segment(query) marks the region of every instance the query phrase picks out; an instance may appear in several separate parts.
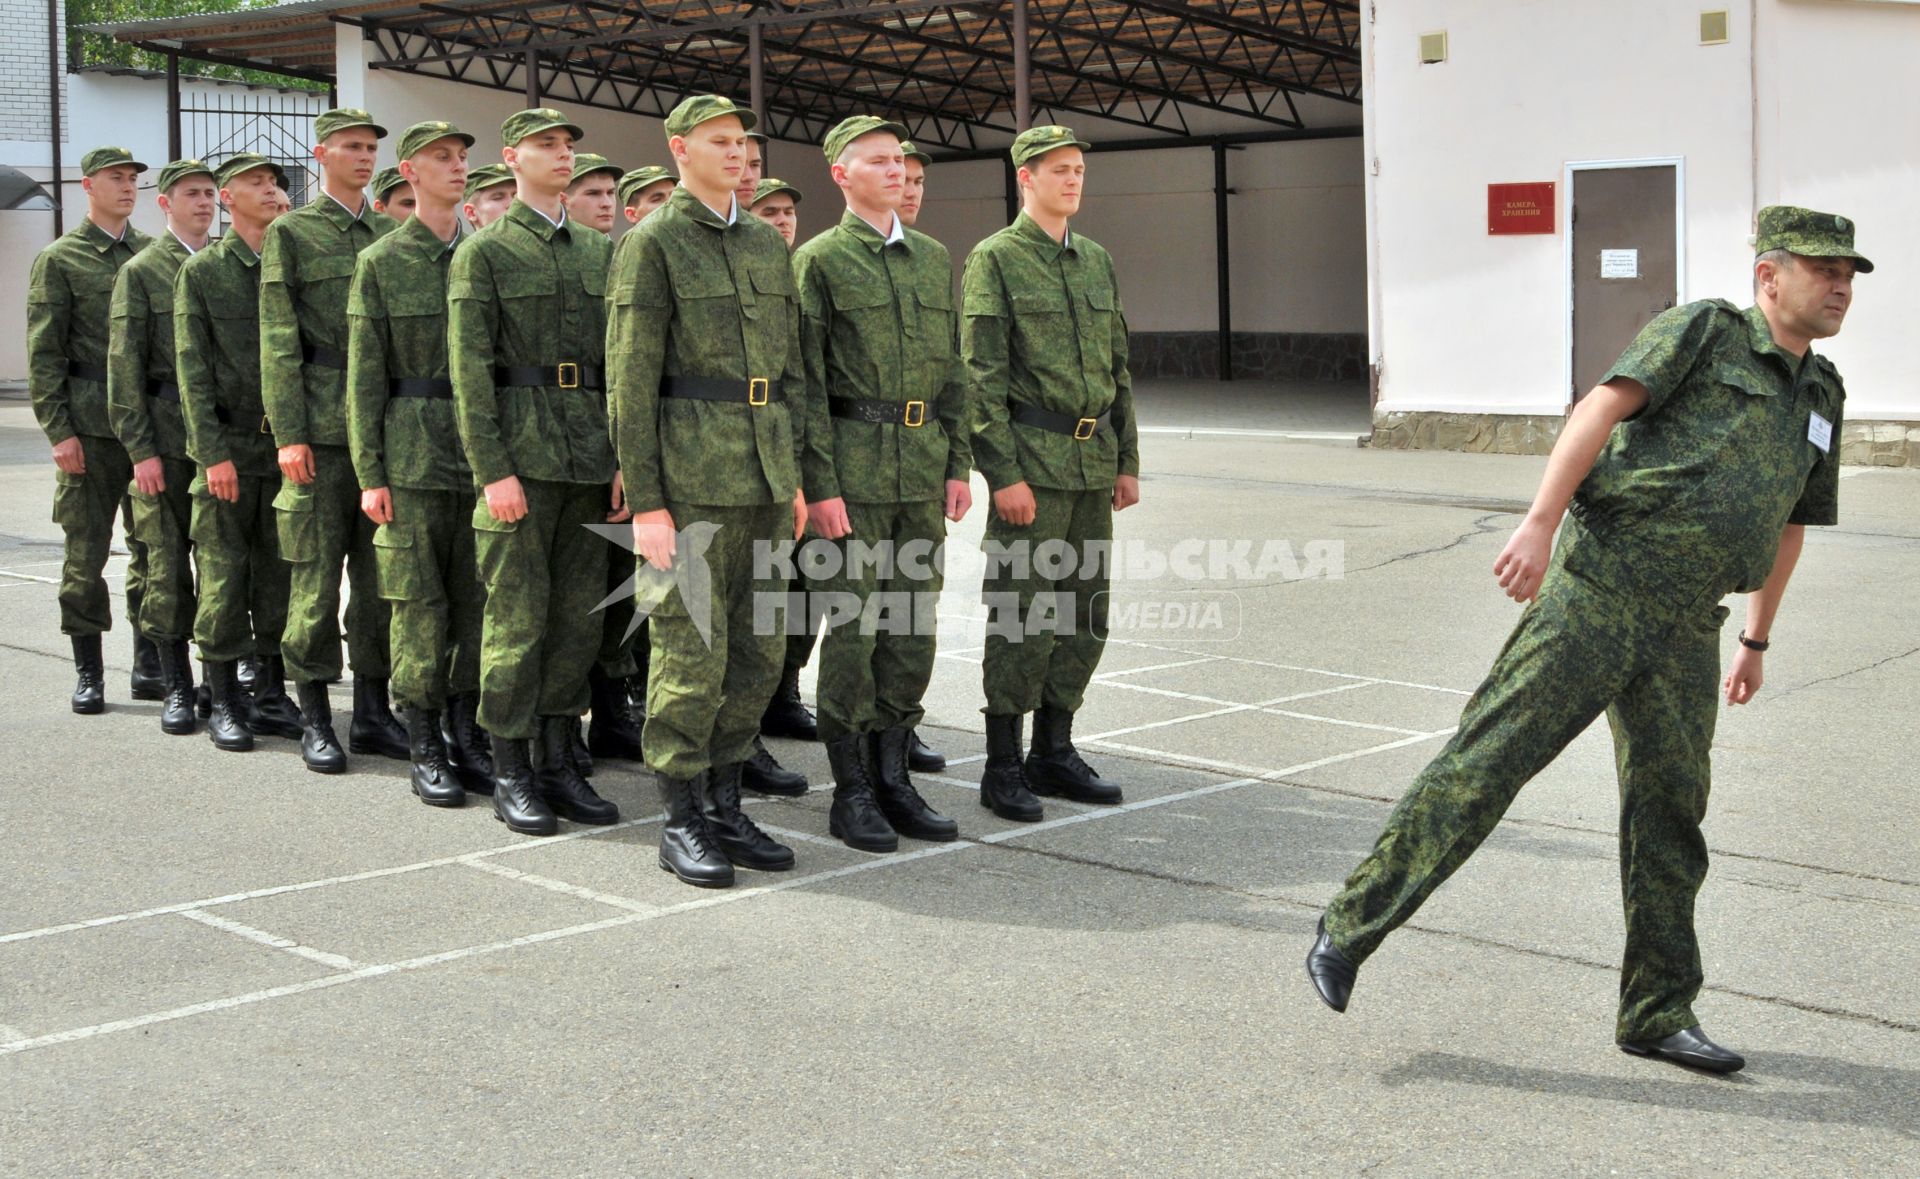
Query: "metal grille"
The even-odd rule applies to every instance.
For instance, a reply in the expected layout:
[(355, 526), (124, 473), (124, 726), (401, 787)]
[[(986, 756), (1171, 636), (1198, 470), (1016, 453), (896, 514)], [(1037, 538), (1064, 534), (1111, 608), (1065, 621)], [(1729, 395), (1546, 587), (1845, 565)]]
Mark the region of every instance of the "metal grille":
[(215, 163), (236, 152), (256, 152), (275, 161), (287, 172), (291, 204), (298, 209), (311, 198), (314, 177), (310, 170), (314, 120), (325, 108), (325, 96), (239, 88), (183, 93), (179, 112), (183, 154)]

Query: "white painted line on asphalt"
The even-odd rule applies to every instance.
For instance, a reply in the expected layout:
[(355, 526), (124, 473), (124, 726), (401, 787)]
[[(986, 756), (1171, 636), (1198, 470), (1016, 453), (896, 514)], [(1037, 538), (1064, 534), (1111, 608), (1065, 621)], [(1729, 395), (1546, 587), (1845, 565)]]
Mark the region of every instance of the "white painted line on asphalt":
[(341, 971), (351, 971), (358, 968), (358, 964), (341, 955), (319, 950), (251, 926), (195, 909), (187, 909), (178, 912), (181, 917), (261, 945), (281, 950), (313, 962)]
[(7, 570), (0, 570), (0, 576), (17, 579), (23, 583), (36, 583), (54, 585), (59, 585), (59, 578), (25, 574)]
[(755, 824), (770, 834), (785, 839), (816, 845), (838, 848), (846, 848), (844, 844), (838, 839), (821, 836), (784, 827), (777, 826), (754, 819)]
[(1446, 729), (1413, 735), (1398, 740), (1326, 757), (1278, 770), (1199, 756), (1103, 740), (1100, 744), (1125, 752), (1191, 764), (1203, 768), (1226, 772), (1255, 774), (1267, 781), (1423, 742), (1438, 737), (1450, 736), (1455, 730), (1455, 726)]
[(659, 906), (622, 896), (602, 892), (548, 877), (522, 871), (482, 859), (467, 859), (462, 862), (465, 867), (550, 891), (629, 911), (642, 913), (658, 911)]
[[(1103, 686), (1216, 706), (1237, 706), (1245, 708), (1266, 707), (1169, 689), (1117, 681), (1096, 681)], [(1374, 685), (1366, 683), (1349, 683), (1326, 688), (1305, 691), (1277, 699), (1273, 703), (1284, 703), (1367, 688)]]
[(1119, 677), (1177, 668), (1216, 661), (1217, 657), (1207, 656), (1183, 660), (1130, 668), (1117, 669), (1105, 672), (1096, 673), (1092, 679), (1096, 682), (1111, 683)]
[(1175, 793), (1108, 806), (1096, 807), (1083, 812), (998, 831), (977, 837), (981, 844), (996, 844), (1021, 836), (1115, 815), (1131, 813), (1169, 803), (1188, 800), (1242, 787), (1263, 781), (1261, 777), (1244, 777)]
[(1290, 431), (1217, 427), (1140, 426), (1136, 428), (1138, 433), (1187, 437), (1212, 436), (1312, 441), (1333, 441), (1351, 443), (1357, 446), (1368, 435), (1363, 431)]
[(1262, 708), (1258, 710), (1266, 714), (1374, 731), (1394, 733), (1412, 736), (1424, 736), (1427, 731), (1382, 725), (1273, 708)]
[(26, 1033), (10, 1025), (0, 1024), (0, 1046), (13, 1042), (28, 1039)]
[[(1472, 691), (1451, 688), (1430, 684), (1327, 670), (1239, 656), (1221, 654), (1212, 657), (1224, 661), (1283, 670), (1302, 672), (1367, 683), (1411, 688), (1462, 696), (1472, 696)], [(1161, 651), (1171, 654), (1194, 654), (1183, 649), (1135, 640), (1108, 640), (1148, 650)]]
[(1263, 775), (1269, 772), (1270, 767), (1260, 766), (1180, 753), (1108, 740), (1089, 738), (1084, 743), (1117, 751), (1218, 772), (1237, 774)]

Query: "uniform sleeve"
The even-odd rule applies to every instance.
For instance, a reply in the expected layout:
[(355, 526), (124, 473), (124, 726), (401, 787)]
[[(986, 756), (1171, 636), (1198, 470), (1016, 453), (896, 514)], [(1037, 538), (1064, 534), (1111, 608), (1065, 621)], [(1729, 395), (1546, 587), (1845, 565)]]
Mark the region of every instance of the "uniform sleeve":
[(390, 484), (384, 464), (384, 423), (389, 389), (387, 317), (377, 273), (363, 253), (356, 269), (348, 299), (348, 363), (346, 375), (346, 395), (350, 454), (358, 482), (363, 489), (385, 488)]
[(299, 284), (298, 243), (292, 227), (284, 220), (269, 225), (261, 253), (259, 290), (261, 393), (277, 446), (306, 445), (310, 440), (302, 361), (302, 347), (296, 309)]
[[(814, 396), (801, 349), (802, 324), (798, 308), (798, 290), (793, 300), (795, 313), (789, 316), (789, 337), (781, 380), (790, 406), (797, 404), (811, 406)], [(805, 489), (805, 472), (804, 463), (811, 433), (811, 414), (794, 414), (790, 407), (789, 416), (793, 443), (797, 490)], [(825, 405), (826, 392), (823, 384), (818, 394), (821, 405)], [(827, 434), (825, 443), (831, 447), (831, 435)]]
[(972, 413), (972, 459), (995, 491), (1024, 480), (1009, 417), (1010, 369), (1009, 344), (1011, 330), (1009, 308), (998, 269), (990, 256), (977, 250), (968, 258), (963, 275), (961, 330), (961, 348), (966, 374), (968, 399)]
[(212, 364), (213, 348), (210, 320), (203, 302), (194, 295), (189, 280), (193, 266), (184, 264), (175, 279), (175, 377), (180, 393), (189, 454), (204, 469), (232, 460), (226, 437), (215, 411), (215, 384)]
[[(948, 371), (940, 392), (938, 414), (948, 441), (948, 458), (943, 479), (949, 481), (969, 481), (972, 467), (971, 416), (965, 367), (960, 348), (960, 316), (952, 316), (952, 323)], [(941, 253), (943, 275), (950, 286), (952, 280), (950, 256), (943, 249)]]
[(1693, 366), (1707, 353), (1720, 306), (1709, 300), (1666, 310), (1646, 325), (1598, 383), (1604, 384), (1620, 376), (1636, 380), (1648, 390), (1649, 403), (1636, 418), (1656, 414), (1682, 386)]
[(1832, 423), (1829, 446), (1817, 461), (1810, 474), (1799, 498), (1788, 517), (1788, 524), (1830, 526), (1838, 523), (1838, 484), (1844, 411), (1844, 391), (1842, 391)]
[(110, 304), (107, 391), (109, 417), (114, 431), (134, 464), (156, 456), (158, 452), (145, 387), (147, 377), (145, 363), (150, 343), (152, 313), (144, 285), (138, 282), (132, 266), (123, 266), (117, 274)]
[(30, 271), (27, 312), (27, 332), (30, 398), (40, 425), (50, 442), (56, 445), (74, 436), (67, 376), (67, 346), (71, 320), (71, 291), (63, 270), (47, 250), (37, 256)]
[(644, 228), (630, 231), (616, 255), (608, 283), (608, 318), (606, 347), (610, 412), (614, 425), (616, 454), (627, 505), (636, 513), (665, 509), (658, 427), (658, 394), (673, 311), (665, 255)]
[(497, 391), (493, 377), (500, 312), (486, 250), (475, 243), (455, 253), (449, 276), (449, 373), (454, 386), (456, 415), (462, 443), (477, 483), (483, 487), (517, 474), (502, 435)]
[(1111, 423), (1118, 437), (1118, 475), (1137, 477), (1139, 472), (1139, 451), (1137, 423), (1132, 400), (1129, 361), (1129, 332), (1116, 278), (1111, 273), (1111, 263), (1109, 259), (1109, 270), (1114, 292), (1114, 313), (1112, 317), (1112, 374), (1115, 390), (1111, 411)]
[(832, 324), (832, 304), (824, 275), (811, 252), (803, 249), (796, 257), (794, 266), (799, 305), (799, 349), (807, 379), (805, 403), (795, 402), (796, 431), (804, 416), (805, 432), (798, 463), (803, 487), (808, 502), (837, 498), (842, 494), (836, 465), (826, 376), (827, 350)]

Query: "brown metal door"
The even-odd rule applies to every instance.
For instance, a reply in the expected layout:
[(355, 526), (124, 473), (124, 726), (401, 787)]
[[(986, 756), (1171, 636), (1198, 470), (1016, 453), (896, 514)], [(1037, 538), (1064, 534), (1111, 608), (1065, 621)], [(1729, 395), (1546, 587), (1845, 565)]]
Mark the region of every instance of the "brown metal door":
[(1572, 194), (1573, 324), (1572, 391), (1575, 401), (1593, 387), (1645, 324), (1677, 301), (1676, 214), (1676, 169), (1672, 165), (1575, 170)]

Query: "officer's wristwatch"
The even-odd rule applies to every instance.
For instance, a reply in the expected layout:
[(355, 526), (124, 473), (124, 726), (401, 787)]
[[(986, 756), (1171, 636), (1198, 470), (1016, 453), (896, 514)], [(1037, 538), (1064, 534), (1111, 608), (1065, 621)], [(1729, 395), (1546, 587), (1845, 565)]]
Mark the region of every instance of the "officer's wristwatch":
[(1739, 635), (1739, 642), (1747, 648), (1759, 652), (1764, 652), (1770, 647), (1770, 641), (1749, 639), (1742, 630)]

